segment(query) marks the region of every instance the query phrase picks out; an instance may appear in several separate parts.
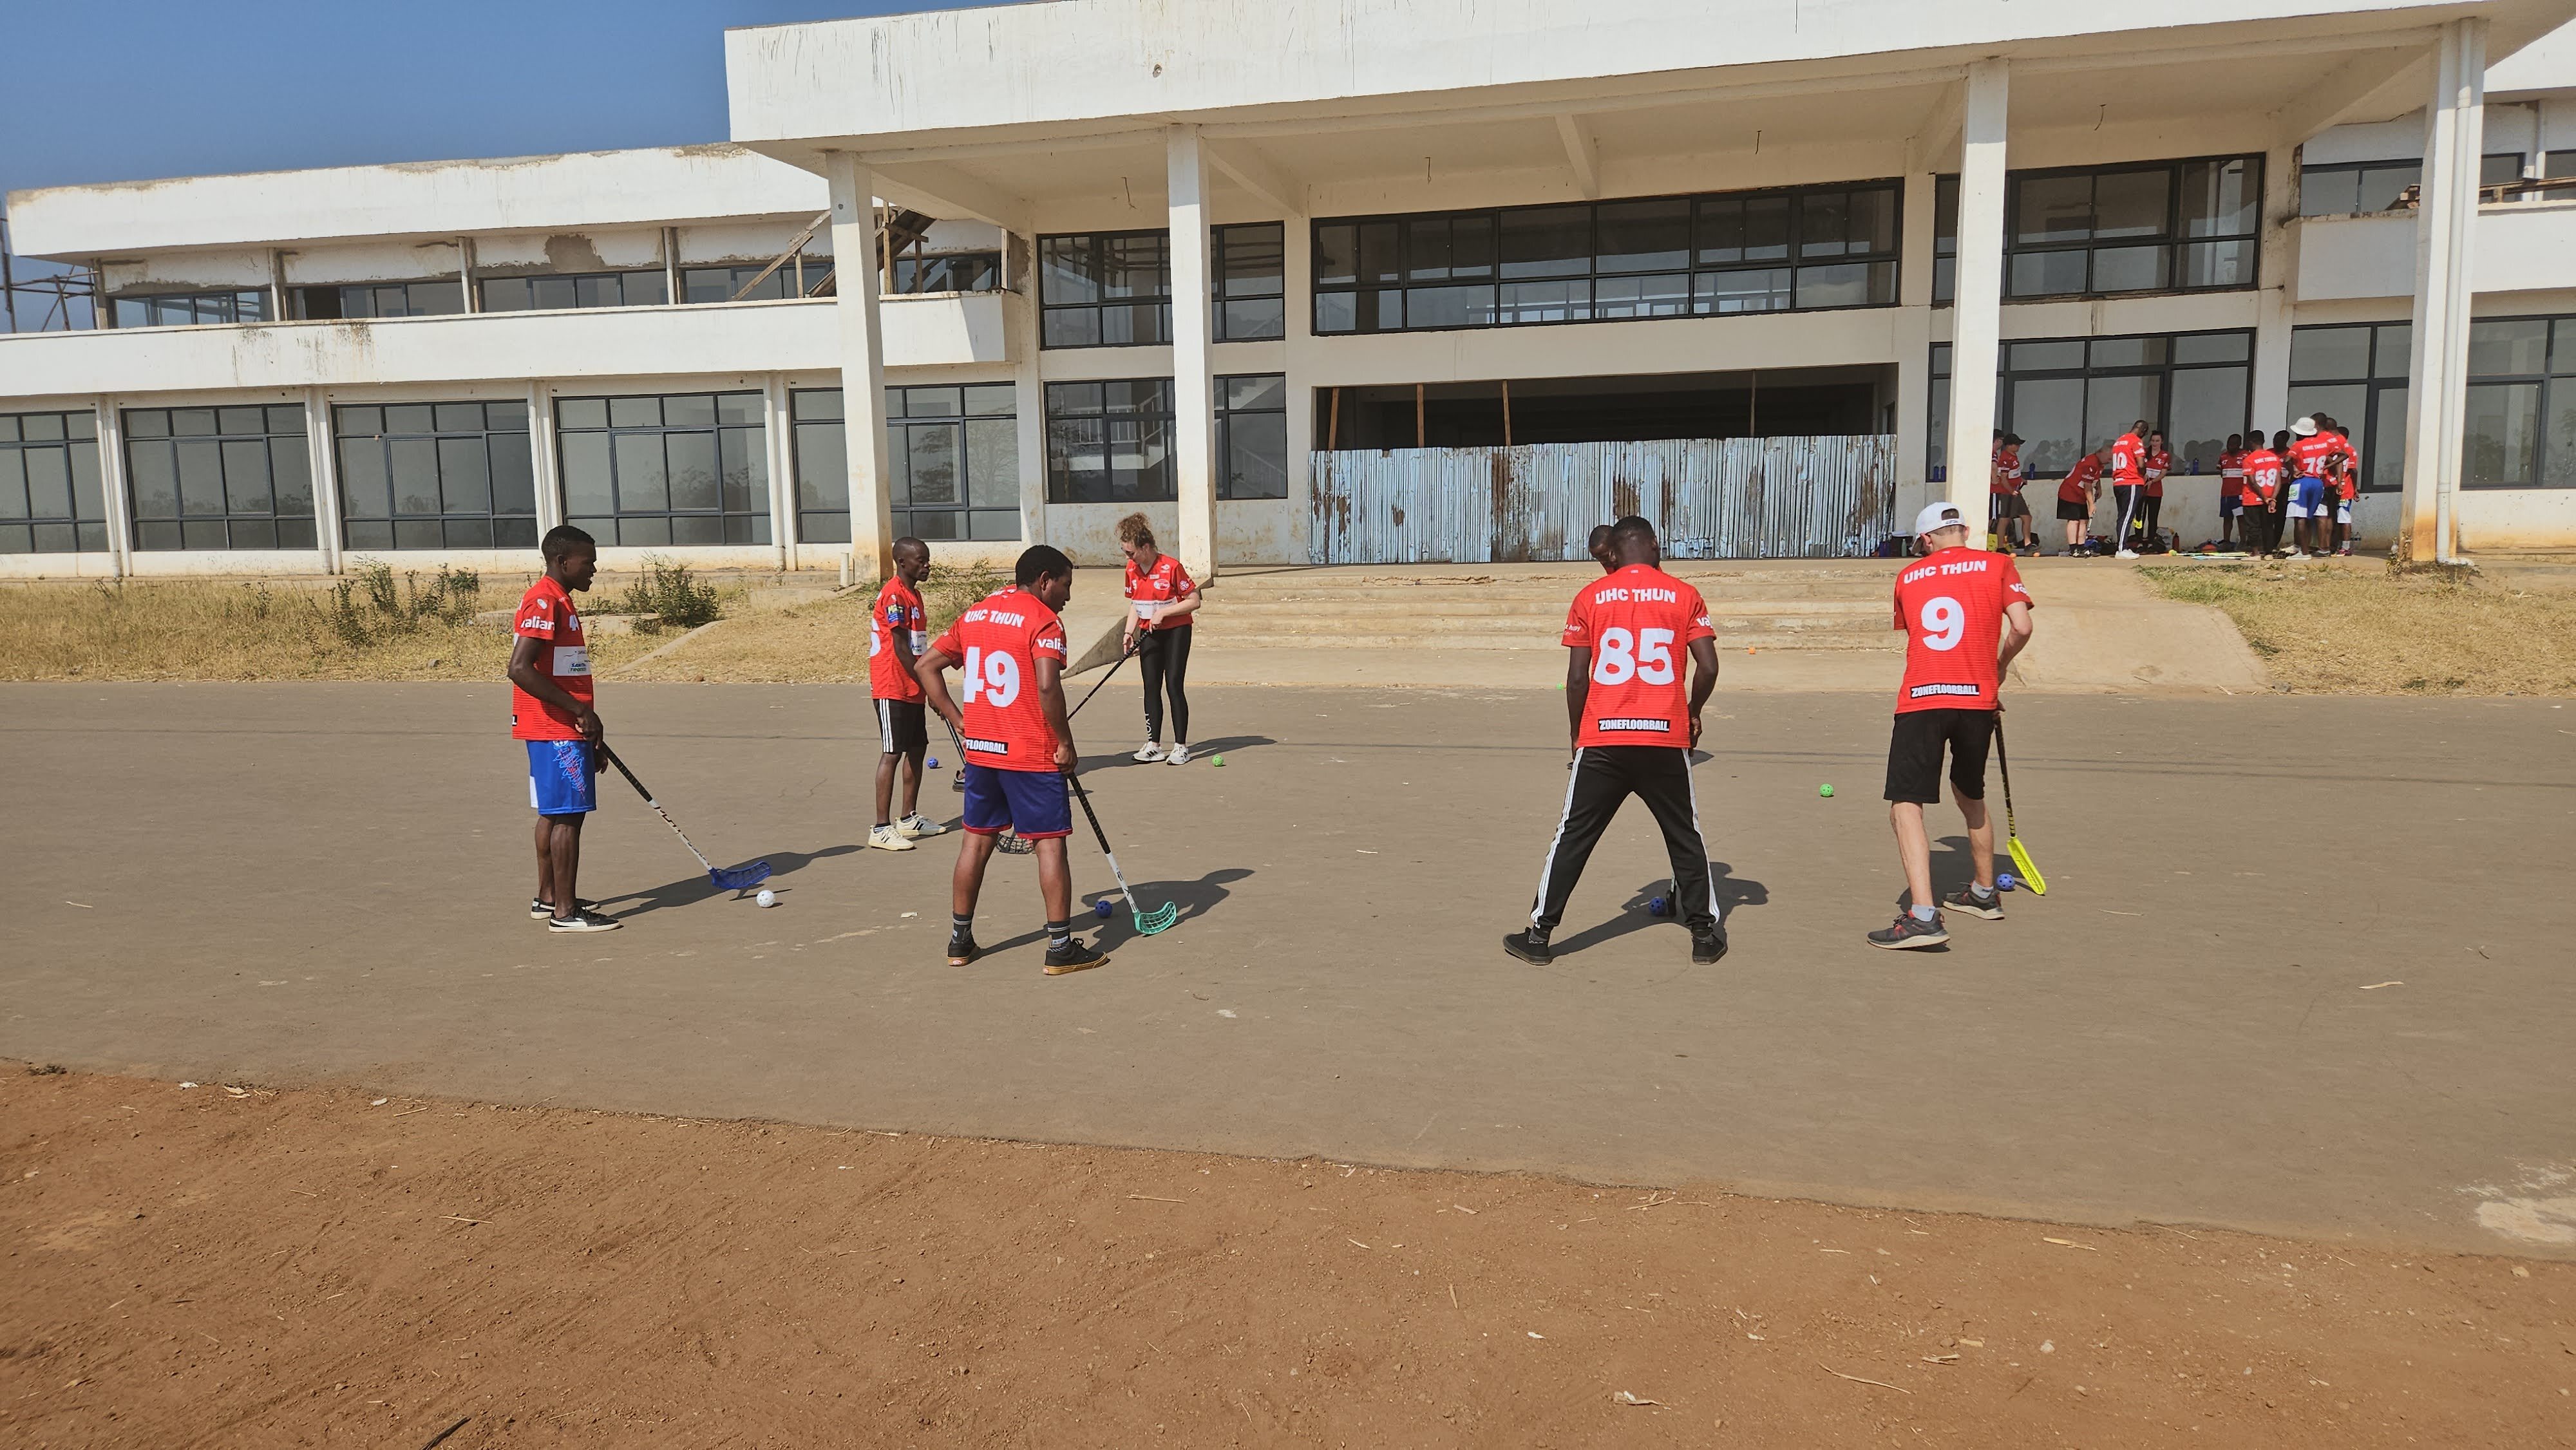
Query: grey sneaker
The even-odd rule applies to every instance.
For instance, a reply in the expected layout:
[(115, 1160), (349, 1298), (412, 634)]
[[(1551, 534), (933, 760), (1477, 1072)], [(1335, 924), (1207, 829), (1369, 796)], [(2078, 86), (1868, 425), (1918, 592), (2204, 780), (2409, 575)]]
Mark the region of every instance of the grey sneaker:
[(1930, 923), (1920, 921), (1909, 912), (1898, 916), (1889, 928), (1867, 934), (1867, 940), (1874, 946), (1891, 949), (1927, 948), (1946, 944), (1948, 938), (1941, 918), (1938, 912)]
[(2004, 920), (1999, 892), (1978, 897), (1972, 884), (1942, 899), (1940, 906), (1945, 911), (1953, 910), (1988, 920)]

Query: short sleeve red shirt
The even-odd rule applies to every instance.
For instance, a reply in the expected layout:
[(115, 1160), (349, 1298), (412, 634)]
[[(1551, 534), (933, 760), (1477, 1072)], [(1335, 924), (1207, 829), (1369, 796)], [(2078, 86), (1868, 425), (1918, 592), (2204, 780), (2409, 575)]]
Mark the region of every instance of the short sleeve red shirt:
[(1000, 590), (969, 608), (931, 647), (961, 663), (962, 679), (957, 699), (966, 722), (962, 740), (967, 762), (1004, 770), (1053, 772), (1056, 739), (1044, 715), (1034, 664), (1041, 657), (1066, 662), (1065, 633), (1058, 615), (1035, 596), (1015, 586)]
[(1689, 643), (1714, 636), (1707, 606), (1696, 588), (1649, 565), (1629, 565), (1583, 587), (1572, 603), (1562, 637), (1564, 646), (1591, 650), (1591, 674), (1577, 746), (1646, 745), (1688, 749), (1686, 666)]
[(1125, 596), (1136, 609), (1140, 630), (1189, 628), (1196, 615), (1186, 615), (1156, 623), (1146, 618), (1154, 604), (1187, 599), (1196, 591), (1195, 583), (1174, 555), (1159, 552), (1153, 565), (1141, 572), (1131, 559), (1125, 566)]
[(2293, 439), (2288, 462), (2294, 477), (2326, 477), (2328, 460), (2337, 456), (2341, 450), (2340, 442), (2332, 434), (2320, 433)]
[(2341, 462), (2341, 466), (2337, 481), (2339, 499), (2350, 501), (2356, 497), (2360, 470), (2358, 454), (2347, 436), (2336, 433), (2335, 438)]
[[(540, 641), (535, 664), (556, 686), (587, 706), (594, 700), (594, 685), (583, 627), (566, 589), (551, 576), (541, 576), (523, 597), (513, 616), (513, 635)], [(543, 702), (514, 684), (511, 691), (512, 737), (523, 740), (569, 740), (583, 738), (569, 713)]]
[(2017, 493), (2024, 482), (2024, 470), (2017, 450), (2009, 446), (1997, 448), (1993, 462), (1990, 487), (1993, 494), (2007, 496)]
[(2058, 497), (2061, 502), (2085, 502), (2088, 488), (2101, 478), (2101, 465), (2097, 455), (2088, 453), (2082, 457), (2070, 471), (2059, 487)]
[(2159, 497), (2163, 496), (2163, 481), (2171, 466), (2170, 451), (2159, 449), (2145, 453), (2141, 468), (2146, 482), (2147, 497)]
[(2242, 476), (2240, 502), (2248, 506), (2266, 506), (2277, 493), (2281, 482), (2282, 461), (2279, 455), (2268, 448), (2256, 448), (2246, 452), (2241, 460)]
[(893, 635), (902, 633), (912, 658), (916, 660), (927, 650), (926, 614), (919, 594), (898, 576), (889, 580), (878, 594), (870, 613), (869, 666), (872, 697), (897, 701), (918, 701), (924, 698), (924, 690), (912, 672), (904, 668), (894, 646)]
[(2142, 440), (2134, 433), (2120, 435), (2113, 445), (2111, 470), (2115, 487), (2143, 486), (2143, 467), (2145, 454)]
[(2240, 487), (2243, 476), (2245, 452), (2241, 450), (2222, 451), (2219, 460), (2219, 473), (2222, 479), (2222, 496), (2226, 496)]
[(1960, 547), (1943, 550), (1908, 566), (1899, 574), (1894, 591), (1895, 627), (1908, 633), (1906, 664), (1896, 713), (1936, 709), (1994, 709), (1998, 684), (1997, 654), (2007, 605), (2033, 603), (2010, 556)]

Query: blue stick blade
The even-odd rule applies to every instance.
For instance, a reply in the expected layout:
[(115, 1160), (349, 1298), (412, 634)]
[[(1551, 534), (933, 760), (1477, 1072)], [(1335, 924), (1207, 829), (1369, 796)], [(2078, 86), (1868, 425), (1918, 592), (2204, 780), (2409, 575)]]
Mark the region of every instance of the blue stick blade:
[(756, 887), (771, 875), (773, 869), (765, 859), (743, 867), (714, 869), (709, 872), (712, 881), (721, 889), (738, 891)]

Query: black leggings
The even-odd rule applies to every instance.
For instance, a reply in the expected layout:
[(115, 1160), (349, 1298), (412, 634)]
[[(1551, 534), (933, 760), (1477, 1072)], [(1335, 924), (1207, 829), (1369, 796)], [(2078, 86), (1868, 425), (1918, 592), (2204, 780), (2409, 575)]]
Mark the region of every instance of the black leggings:
[(1161, 741), (1164, 695), (1168, 692), (1175, 743), (1186, 743), (1190, 737), (1189, 708), (1185, 693), (1187, 665), (1191, 647), (1192, 626), (1184, 625), (1174, 628), (1140, 632), (1137, 651), (1144, 692), (1144, 711), (1148, 740)]

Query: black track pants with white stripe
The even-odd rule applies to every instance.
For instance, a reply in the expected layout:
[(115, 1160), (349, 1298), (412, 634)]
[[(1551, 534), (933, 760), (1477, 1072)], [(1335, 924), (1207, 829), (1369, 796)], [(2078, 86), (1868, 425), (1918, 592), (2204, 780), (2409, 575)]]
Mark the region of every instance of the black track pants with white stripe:
[(1675, 899), (1688, 926), (1695, 931), (1716, 925), (1718, 917), (1711, 872), (1699, 824), (1687, 749), (1662, 746), (1596, 746), (1579, 749), (1573, 768), (1563, 816), (1543, 869), (1532, 916), (1533, 927), (1550, 932), (1559, 924), (1573, 889), (1600, 838), (1629, 796), (1641, 797), (1662, 830), (1670, 860)]

